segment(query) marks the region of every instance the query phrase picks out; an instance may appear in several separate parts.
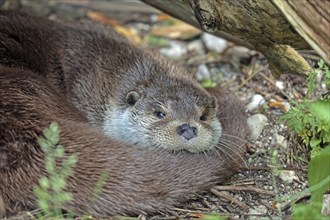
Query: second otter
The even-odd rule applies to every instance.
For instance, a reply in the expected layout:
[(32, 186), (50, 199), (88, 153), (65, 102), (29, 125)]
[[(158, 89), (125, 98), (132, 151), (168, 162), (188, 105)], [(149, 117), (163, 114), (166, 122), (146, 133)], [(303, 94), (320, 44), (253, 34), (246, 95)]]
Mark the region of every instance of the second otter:
[[(2, 47), (6, 48), (5, 57), (1, 62), (14, 63), (18, 66), (25, 66), (46, 78), (57, 90), (65, 95), (78, 109), (82, 111), (93, 126), (102, 128), (106, 134), (118, 140), (141, 147), (153, 147), (165, 149), (172, 151), (184, 150), (195, 153), (212, 149), (218, 144), (221, 136), (221, 125), (216, 115), (217, 109), (216, 99), (210, 95), (181, 69), (164, 60), (153, 53), (143, 51), (132, 45), (112, 30), (85, 24), (66, 25), (16, 14), (9, 17), (1, 16), (2, 38), (8, 38), (2, 40)], [(13, 61), (8, 61), (8, 57), (12, 57)]]

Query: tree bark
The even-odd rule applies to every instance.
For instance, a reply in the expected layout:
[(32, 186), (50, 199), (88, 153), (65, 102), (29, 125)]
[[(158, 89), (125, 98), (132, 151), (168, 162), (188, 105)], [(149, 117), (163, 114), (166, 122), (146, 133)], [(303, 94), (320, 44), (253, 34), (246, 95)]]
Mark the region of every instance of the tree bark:
[[(329, 25), (329, 20), (325, 19), (322, 25), (325, 27), (321, 29), (312, 29), (317, 35), (317, 31), (321, 30), (323, 34), (319, 45), (320, 37), (313, 37), (314, 43), (313, 45), (309, 38), (300, 36), (302, 31), (296, 29), (295, 24), (290, 24), (291, 20), (287, 18), (286, 3), (290, 3), (290, 7), (299, 8), (314, 4), (314, 7), (307, 7), (312, 15), (319, 13), (321, 17), (329, 15), (325, 11), (320, 12), (318, 8), (318, 3), (306, 0), (294, 1), (296, 0), (232, 0), (171, 0), (142, 0), (145, 2), (177, 18), (187, 22), (206, 31), (233, 42), (237, 44), (245, 46), (249, 48), (258, 50), (263, 53), (268, 60), (273, 74), (277, 76), (284, 72), (288, 72), (300, 74), (308, 74), (311, 68), (307, 62), (294, 49), (315, 49), (326, 62), (330, 63), (329, 54), (320, 50), (321, 49), (326, 50), (329, 46), (326, 29)], [(290, 17), (302, 16), (303, 10), (296, 10), (297, 14)], [(311, 25), (315, 16), (306, 16), (312, 21), (306, 23)], [(329, 4), (320, 0), (324, 5)], [(306, 4), (299, 3), (306, 1)], [(309, 33), (307, 29), (303, 29)]]
[(313, 49), (328, 63), (330, 62), (330, 0), (305, 0), (301, 1), (291, 0), (272, 0), (273, 2), (283, 14), (299, 34), (303, 38), (304, 38)]

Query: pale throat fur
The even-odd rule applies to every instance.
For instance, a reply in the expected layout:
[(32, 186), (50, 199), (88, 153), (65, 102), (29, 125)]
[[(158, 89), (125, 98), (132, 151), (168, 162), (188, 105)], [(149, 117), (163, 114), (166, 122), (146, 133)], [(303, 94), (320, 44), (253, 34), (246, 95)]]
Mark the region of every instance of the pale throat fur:
[[(93, 126), (102, 128), (105, 134), (119, 141), (144, 148), (150, 148), (154, 147), (174, 151), (179, 151), (183, 150), (194, 153), (207, 151), (212, 149), (218, 145), (222, 132), (222, 128), (216, 114), (218, 107), (215, 98), (210, 95), (180, 68), (165, 63), (161, 65), (150, 56), (140, 55), (138, 63), (134, 62), (129, 66), (123, 68), (115, 74), (112, 69), (101, 69), (102, 62), (96, 61), (98, 67), (88, 75), (77, 79), (73, 90), (76, 95), (72, 102), (84, 112), (89, 121)], [(102, 81), (96, 80), (101, 78)]]

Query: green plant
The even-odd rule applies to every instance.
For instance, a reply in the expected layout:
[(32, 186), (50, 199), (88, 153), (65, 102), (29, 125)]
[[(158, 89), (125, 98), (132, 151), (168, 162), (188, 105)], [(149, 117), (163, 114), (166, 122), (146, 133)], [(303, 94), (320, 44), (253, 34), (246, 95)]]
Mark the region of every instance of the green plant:
[[(66, 158), (65, 153), (64, 147), (58, 144), (60, 131), (58, 125), (54, 122), (52, 122), (49, 127), (45, 129), (43, 133), (44, 137), (39, 138), (38, 142), (45, 155), (44, 161), (47, 174), (47, 177), (41, 177), (39, 180), (39, 185), (34, 187), (34, 192), (37, 198), (38, 205), (41, 209), (42, 213), (38, 217), (39, 219), (50, 218), (63, 218), (63, 214), (61, 208), (64, 203), (72, 200), (72, 195), (64, 190), (66, 186), (66, 181), (69, 176), (73, 174), (73, 168), (77, 162), (77, 158), (74, 154)], [(60, 160), (61, 164), (59, 165)]]
[(323, 99), (314, 100), (310, 99), (311, 95), (314, 91), (316, 86), (316, 81), (317, 71), (322, 71), (324, 74), (324, 82), (326, 86), (330, 87), (330, 73), (329, 68), (325, 65), (323, 61), (318, 62), (319, 68), (311, 72), (308, 78), (307, 92), (307, 96), (303, 99), (301, 103), (295, 101), (291, 101), (292, 107), (282, 118), (287, 124), (289, 128), (296, 132), (306, 145), (311, 147), (312, 151), (311, 156), (312, 158), (316, 156), (321, 149), (321, 148), (330, 144), (330, 97), (325, 96)]
[(229, 218), (222, 217), (220, 214), (213, 213), (215, 214), (206, 214), (202, 215), (200, 219), (203, 220), (225, 220)]
[(324, 77), (323, 81), (328, 88), (330, 87), (330, 73), (329, 69), (322, 60), (318, 64), (319, 68), (312, 71), (307, 79), (308, 83), (307, 85), (308, 89), (306, 97), (305, 96), (301, 103), (292, 101), (293, 107), (281, 119), (285, 120), (289, 128), (296, 132), (298, 136), (302, 139), (304, 144), (311, 147), (311, 159), (309, 163), (308, 176), (309, 189), (308, 190), (311, 194), (311, 201), (307, 204), (301, 204), (293, 207), (293, 219), (326, 219), (321, 215), (322, 201), (324, 192), (328, 189), (330, 189), (330, 99), (329, 95), (312, 101), (311, 96), (314, 92), (316, 87), (317, 71), (322, 71)]
[(327, 189), (330, 189), (330, 145), (324, 149), (314, 158), (312, 158), (309, 164), (308, 176), (309, 190), (311, 194), (311, 199), (309, 203), (300, 205), (294, 206), (293, 211), (293, 219), (329, 219), (321, 215), (321, 211), (322, 205), (323, 195)]

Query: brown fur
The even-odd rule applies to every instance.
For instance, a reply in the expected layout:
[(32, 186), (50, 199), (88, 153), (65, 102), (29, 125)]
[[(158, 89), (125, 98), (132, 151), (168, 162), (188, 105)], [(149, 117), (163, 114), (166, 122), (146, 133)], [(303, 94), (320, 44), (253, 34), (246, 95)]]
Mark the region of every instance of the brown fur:
[[(97, 217), (119, 214), (136, 215), (142, 213), (151, 213), (168, 208), (188, 199), (192, 193), (205, 191), (215, 183), (223, 181), (240, 167), (244, 150), (243, 140), (247, 133), (244, 109), (235, 98), (219, 89), (209, 92), (218, 98), (219, 112), (218, 117), (222, 124), (224, 136), (218, 148), (205, 154), (194, 154), (182, 152), (174, 153), (152, 148), (142, 149), (109, 138), (96, 126), (92, 127), (85, 113), (78, 109), (76, 101), (92, 99), (88, 106), (100, 106), (108, 97), (92, 97), (82, 89), (72, 92), (76, 83), (74, 76), (88, 72), (97, 73), (91, 78), (97, 87), (92, 86), (88, 89), (101, 89), (117, 91), (115, 87), (109, 88), (97, 74), (111, 65), (110, 79), (122, 84), (120, 88), (128, 90), (130, 86), (123, 82), (132, 83), (137, 79), (129, 70), (133, 64), (135, 70), (143, 71), (146, 77), (152, 76), (153, 72), (175, 72), (176, 68), (159, 58), (153, 59), (152, 55), (145, 53), (129, 44), (111, 31), (90, 26), (65, 27), (49, 21), (0, 11), (0, 75), (0, 210), (2, 215), (9, 215), (22, 210), (28, 210), (36, 207), (35, 197), (32, 192), (32, 187), (42, 175), (46, 175), (43, 160), (44, 155), (37, 143), (37, 138), (42, 135), (42, 130), (53, 121), (57, 122), (61, 130), (60, 143), (65, 146), (66, 155), (77, 154), (78, 160), (73, 176), (69, 178), (67, 190), (73, 194), (74, 199), (63, 207), (77, 214), (90, 214)], [(107, 173), (107, 178), (102, 190), (96, 201), (92, 200), (96, 182), (102, 173)], [(116, 71), (126, 71), (131, 74), (124, 79), (116, 79)], [(69, 47), (55, 44), (68, 36), (71, 40)], [(110, 40), (103, 41), (109, 32), (115, 42), (109, 47)], [(16, 26), (15, 19), (26, 22), (24, 28)], [(102, 114), (96, 108), (95, 117), (99, 115), (102, 120)], [(207, 92), (201, 92), (200, 96), (211, 97)], [(63, 31), (53, 31), (54, 28), (63, 28)], [(1, 199), (6, 211), (1, 209)], [(109, 50), (114, 52), (108, 59)], [(164, 84), (168, 83), (165, 77)], [(14, 27), (22, 30), (17, 31)]]
[[(217, 105), (212, 104), (215, 100), (182, 69), (173, 65), (156, 54), (142, 50), (134, 46), (117, 34), (111, 29), (88, 24), (61, 24), (38, 18), (31, 17), (13, 13), (2, 12), (0, 23), (1, 27), (0, 34), (2, 52), (0, 51), (1, 64), (13, 66), (27, 68), (44, 77), (57, 92), (61, 93), (76, 107), (84, 114), (92, 126), (102, 128), (107, 135), (115, 139), (141, 147), (150, 147), (166, 149), (173, 151), (186, 150), (193, 152), (199, 152), (211, 149), (218, 144), (221, 134), (221, 126), (216, 116)], [(197, 129), (195, 138), (187, 140), (178, 134), (178, 128), (185, 123)], [(139, 96), (135, 103), (130, 105), (127, 98), (132, 91)], [(160, 111), (167, 116), (160, 121), (154, 114)], [(207, 120), (199, 119), (205, 115)]]

